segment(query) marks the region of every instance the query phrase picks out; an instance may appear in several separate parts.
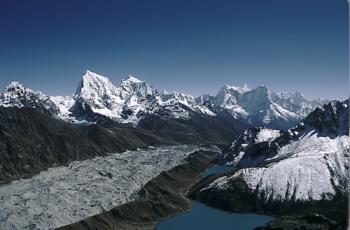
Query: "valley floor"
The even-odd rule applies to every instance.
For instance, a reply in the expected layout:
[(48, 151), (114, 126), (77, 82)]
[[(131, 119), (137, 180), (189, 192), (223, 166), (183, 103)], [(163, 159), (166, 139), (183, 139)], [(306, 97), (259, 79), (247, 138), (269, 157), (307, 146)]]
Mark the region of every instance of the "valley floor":
[(208, 148), (191, 145), (181, 145), (177, 146), (150, 148), (144, 150), (128, 151), (123, 153), (113, 154), (106, 157), (97, 157), (93, 159), (77, 162), (72, 162), (69, 166), (63, 167), (51, 168), (30, 179), (21, 179), (0, 187), (0, 229), (6, 229), (10, 230), (21, 229), (51, 229), (79, 221), (88, 217), (94, 215), (110, 210), (114, 207), (133, 200), (139, 189), (150, 180), (155, 177), (163, 171), (167, 171), (184, 162), (184, 160), (191, 153), (198, 150), (211, 150)]
[(188, 156), (182, 164), (176, 166), (170, 170), (163, 172), (145, 184), (138, 192), (135, 200), (116, 207), (106, 212), (85, 219), (77, 223), (65, 226), (58, 230), (85, 230), (89, 229), (94, 230), (98, 229), (103, 230), (111, 229), (112, 230), (154, 230), (159, 222), (168, 218), (191, 210), (191, 201), (186, 196), (191, 188), (201, 177), (201, 173), (213, 165), (213, 160), (217, 157), (219, 153), (214, 151), (196, 151)]

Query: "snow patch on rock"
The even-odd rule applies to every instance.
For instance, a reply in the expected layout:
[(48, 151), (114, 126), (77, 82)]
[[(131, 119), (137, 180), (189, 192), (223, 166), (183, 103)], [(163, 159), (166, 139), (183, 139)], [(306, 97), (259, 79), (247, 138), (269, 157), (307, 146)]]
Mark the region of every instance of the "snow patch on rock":
[(280, 132), (279, 130), (275, 130), (266, 128), (262, 129), (261, 129), (257, 134), (255, 142), (257, 143), (266, 142), (270, 142), (274, 140), (280, 136)]

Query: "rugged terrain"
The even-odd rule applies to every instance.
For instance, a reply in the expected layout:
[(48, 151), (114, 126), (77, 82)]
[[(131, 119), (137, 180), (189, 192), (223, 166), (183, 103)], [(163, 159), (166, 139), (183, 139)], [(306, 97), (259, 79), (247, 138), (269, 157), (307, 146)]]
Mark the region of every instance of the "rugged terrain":
[[(128, 149), (144, 148), (151, 145), (175, 144), (186, 141), (191, 142), (190, 138), (182, 138), (177, 136), (173, 139), (161, 137), (147, 131), (130, 127), (124, 127), (117, 125), (107, 128), (97, 125), (84, 125), (78, 126), (67, 123), (61, 120), (54, 119), (50, 116), (42, 113), (34, 109), (26, 108), (0, 108), (0, 172), (0, 182), (2, 183), (24, 177), (33, 175), (50, 167), (68, 164), (70, 162), (76, 160), (84, 160), (96, 156), (101, 156), (116, 152), (122, 152)], [(178, 137), (179, 141), (175, 141)]]
[(213, 164), (211, 163), (218, 153), (212, 152), (207, 152), (199, 151), (189, 156), (183, 164), (179, 165), (168, 171), (163, 173), (146, 183), (138, 193), (138, 197), (135, 201), (116, 207), (109, 211), (95, 216), (90, 217), (80, 222), (59, 228), (61, 230), (68, 230), (79, 229), (83, 230), (110, 229), (141, 230), (154, 229), (156, 224), (163, 219), (168, 218), (182, 212), (190, 211), (191, 207), (191, 203), (189, 199), (185, 197), (186, 194), (191, 187), (199, 178), (200, 173)]
[(298, 93), (273, 93), (263, 86), (252, 89), (229, 86), (224, 86), (216, 96), (203, 96), (196, 98), (190, 95), (174, 92), (159, 92), (147, 83), (131, 76), (121, 82), (119, 87), (114, 86), (109, 79), (91, 71), (86, 71), (78, 85), (73, 97), (51, 97), (27, 88), (17, 82), (10, 83), (0, 95), (0, 172), (0, 184), (16, 179), (32, 175), (53, 166), (64, 165), (74, 160), (82, 160), (114, 152), (122, 152), (128, 149), (144, 148), (150, 145), (160, 145), (190, 143), (214, 143), (221, 146), (226, 145), (239, 136), (245, 129), (258, 124), (276, 127), (283, 129), (291, 126), (300, 120), (311, 109), (321, 104), (323, 100), (309, 100)]
[(7, 107), (25, 107), (36, 108), (55, 117), (74, 123), (87, 123), (111, 120), (145, 128), (158, 128), (159, 124), (152, 125), (154, 120), (188, 121), (197, 123), (198, 118), (205, 119), (200, 123), (221, 122), (223, 127), (233, 124), (237, 126), (242, 123), (253, 126), (260, 125), (278, 129), (288, 129), (296, 124), (315, 108), (324, 104), (327, 100), (309, 100), (298, 92), (290, 93), (274, 93), (264, 86), (259, 86), (254, 89), (236, 87), (227, 85), (223, 86), (215, 96), (205, 95), (196, 98), (190, 95), (176, 92), (159, 91), (147, 83), (131, 76), (121, 82), (120, 86), (116, 86), (107, 78), (91, 71), (87, 70), (82, 77), (73, 96), (47, 96), (39, 92), (35, 92), (26, 88), (18, 82), (11, 82), (0, 96), (0, 106)]
[[(14, 229), (19, 228), (13, 220), (20, 218), (24, 226), (30, 228), (49, 220), (51, 227), (78, 221), (91, 215), (100, 214), (64, 228), (71, 229), (97, 228), (122, 229), (153, 228), (157, 222), (179, 212), (188, 211), (190, 202), (184, 196), (196, 180), (200, 172), (210, 165), (217, 153), (199, 152), (189, 157), (184, 164), (171, 156), (152, 154), (134, 162), (129, 150), (145, 149), (151, 146), (159, 148), (174, 148), (188, 144), (215, 145), (226, 149), (214, 162), (235, 167), (233, 172), (206, 178), (192, 188), (190, 196), (214, 207), (235, 212), (253, 212), (274, 215), (279, 217), (260, 229), (271, 229), (300, 227), (330, 229), (336, 226), (345, 227), (345, 221), (348, 184), (348, 102), (332, 101), (322, 107), (327, 100), (309, 100), (299, 93), (272, 92), (266, 86), (259, 86), (253, 89), (224, 85), (215, 96), (205, 95), (196, 98), (190, 95), (176, 92), (159, 91), (147, 83), (130, 75), (116, 87), (108, 78), (87, 70), (83, 75), (73, 96), (48, 96), (25, 87), (17, 82), (10, 83), (0, 95), (0, 179), (3, 210), (0, 215), (2, 224), (6, 223)], [(45, 198), (49, 203), (60, 199), (67, 207), (65, 211), (59, 210), (64, 206), (57, 206), (57, 213), (45, 209), (45, 204), (39, 201)], [(135, 182), (132, 187), (125, 184), (120, 187), (118, 183), (98, 185), (90, 179), (100, 182), (113, 180)], [(97, 190), (101, 194), (108, 190), (115, 195), (99, 197), (94, 195)], [(132, 175), (117, 174), (125, 166)], [(125, 165), (114, 168), (116, 160), (125, 160)], [(143, 166), (138, 170), (129, 165), (130, 161)], [(67, 188), (70, 195), (65, 197), (58, 194)], [(78, 210), (70, 199), (75, 200), (84, 209)], [(106, 160), (111, 167), (109, 171), (103, 170)], [(89, 198), (83, 199), (74, 197), (80, 193)], [(135, 193), (146, 181), (150, 181), (141, 190)], [(98, 165), (90, 168), (87, 164), (92, 162)], [(172, 169), (154, 178), (161, 171)], [(45, 189), (30, 188), (29, 184)], [(79, 180), (68, 180), (75, 175)], [(114, 196), (123, 192), (122, 198)], [(87, 180), (82, 174), (90, 175)], [(52, 180), (54, 184), (44, 184)], [(57, 196), (49, 196), (58, 191)], [(162, 167), (154, 169), (159, 163)], [(25, 185), (24, 181), (32, 181)]]
[[(329, 222), (328, 227), (337, 222), (341, 229), (345, 229), (346, 207), (348, 196), (348, 167), (349, 146), (348, 135), (348, 101), (342, 102), (333, 101), (309, 114), (298, 126), (285, 132), (278, 133), (261, 129), (247, 131), (237, 140), (245, 144), (242, 149), (237, 147), (237, 142), (233, 143), (231, 150), (227, 151), (222, 160), (227, 159), (229, 164), (238, 165), (238, 169), (231, 173), (210, 177), (201, 182), (193, 189), (191, 197), (215, 207), (234, 212), (254, 212), (275, 215), (301, 215), (304, 220)], [(268, 226), (282, 226), (283, 219), (279, 219)], [(297, 216), (289, 219), (286, 224), (298, 223)], [(261, 131), (265, 132), (265, 138), (256, 138)], [(321, 217), (312, 217), (315, 213), (326, 216), (323, 221)], [(235, 157), (229, 157), (232, 153)]]
[[(174, 146), (154, 147), (143, 150), (129, 151), (96, 158), (89, 160), (72, 162), (69, 166), (52, 168), (29, 179), (19, 180), (0, 187), (0, 229), (50, 229), (79, 221), (88, 217), (108, 211), (117, 206), (134, 200), (139, 189), (153, 178), (162, 173), (186, 162), (184, 159), (194, 152), (202, 150), (207, 151), (214, 151), (213, 156), (218, 149), (189, 145), (178, 145)], [(202, 158), (206, 159), (207, 154), (201, 153)]]

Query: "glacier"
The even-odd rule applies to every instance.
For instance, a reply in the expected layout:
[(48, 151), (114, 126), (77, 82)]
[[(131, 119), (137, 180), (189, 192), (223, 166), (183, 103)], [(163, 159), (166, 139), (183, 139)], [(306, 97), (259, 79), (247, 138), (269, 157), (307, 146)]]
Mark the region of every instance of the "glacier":
[(192, 145), (177, 145), (179, 146), (150, 147), (146, 149), (114, 154), (104, 157), (97, 157), (89, 160), (72, 162), (68, 166), (51, 168), (29, 179), (22, 179), (0, 186), (0, 229), (14, 230), (21, 229), (52, 229), (78, 221), (93, 215), (101, 213), (121, 204), (128, 202), (136, 198), (136, 192), (148, 181), (162, 172), (170, 169), (177, 165), (182, 163), (187, 156), (197, 150), (219, 151), (215, 148)]

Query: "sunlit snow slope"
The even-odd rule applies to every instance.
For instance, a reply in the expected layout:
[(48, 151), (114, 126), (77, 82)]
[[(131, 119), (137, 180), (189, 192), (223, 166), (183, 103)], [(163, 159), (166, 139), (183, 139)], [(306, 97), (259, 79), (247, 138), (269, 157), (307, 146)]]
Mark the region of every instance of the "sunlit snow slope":
[[(235, 166), (245, 160), (245, 162), (239, 166), (243, 168), (235, 172), (217, 179), (201, 190), (203, 191), (208, 190), (226, 191), (234, 189), (232, 186), (232, 182), (241, 180), (245, 182), (251, 192), (261, 199), (267, 202), (274, 201), (298, 201), (321, 200), (325, 199), (330, 200), (341, 194), (346, 194), (348, 190), (349, 174), (349, 161), (348, 112), (348, 101), (342, 102), (333, 101), (320, 108), (317, 109), (308, 116), (296, 127), (279, 135), (275, 135), (277, 132), (266, 131), (259, 129), (253, 133), (258, 137), (261, 132), (265, 132), (264, 136), (269, 140), (260, 143), (256, 141), (245, 142), (241, 140), (252, 140), (251, 136), (243, 134), (240, 141), (233, 144), (234, 148), (239, 142), (245, 146), (239, 149), (235, 148), (233, 153), (229, 153), (226, 155), (233, 154)], [(249, 165), (248, 160), (254, 162)]]

